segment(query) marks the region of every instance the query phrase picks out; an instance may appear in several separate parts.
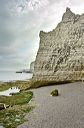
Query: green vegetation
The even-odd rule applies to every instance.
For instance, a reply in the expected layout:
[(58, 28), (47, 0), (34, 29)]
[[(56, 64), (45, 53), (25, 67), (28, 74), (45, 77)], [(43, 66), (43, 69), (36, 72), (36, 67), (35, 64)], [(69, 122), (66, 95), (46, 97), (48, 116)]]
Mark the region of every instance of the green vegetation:
[(58, 90), (56, 89), (51, 92), (51, 96), (58, 96)]
[(6, 103), (4, 104), (12, 106), (15, 105), (21, 105), (27, 103), (31, 100), (33, 96), (33, 92), (29, 91), (30, 92), (23, 92), (15, 94), (9, 97), (4, 96), (0, 96), (0, 103)]
[(34, 107), (27, 105), (29, 104), (26, 104), (22, 106), (19, 105), (8, 108), (0, 111), (0, 126), (4, 126), (6, 128), (15, 128), (19, 125), (23, 123), (25, 121), (24, 117), (26, 114), (26, 113), (30, 112), (33, 108)]
[(60, 84), (64, 84), (72, 82), (75, 82), (73, 81), (68, 81), (70, 80), (62, 81), (55, 81), (41, 80), (32, 80), (32, 79), (29, 81), (23, 81), (9, 82), (5, 83), (1, 85), (0, 86), (0, 91), (6, 90), (10, 88), (15, 86), (19, 88), (21, 91), (25, 91), (32, 88), (36, 88), (44, 86), (56, 85)]
[[(13, 94), (13, 95), (9, 97), (5, 96), (0, 96), (0, 103), (5, 103), (3, 104), (9, 105), (9, 108), (8, 108), (1, 110), (0, 111), (0, 126), (4, 126), (6, 128), (16, 128), (17, 126), (25, 121), (24, 118), (24, 117), (26, 114), (27, 113), (31, 111), (34, 107), (35, 106), (31, 106), (30, 107), (29, 102), (33, 97), (33, 92), (31, 91), (26, 91), (26, 89), (24, 89), (25, 87), (21, 85), (21, 91), (19, 93), (15, 94)], [(0, 90), (4, 90), (9, 89), (9, 88), (14, 86), (16, 84), (14, 83), (5, 83), (5, 85), (1, 85), (0, 88)], [(18, 85), (17, 83), (18, 86), (15, 87), (18, 87), (20, 86), (20, 81)]]

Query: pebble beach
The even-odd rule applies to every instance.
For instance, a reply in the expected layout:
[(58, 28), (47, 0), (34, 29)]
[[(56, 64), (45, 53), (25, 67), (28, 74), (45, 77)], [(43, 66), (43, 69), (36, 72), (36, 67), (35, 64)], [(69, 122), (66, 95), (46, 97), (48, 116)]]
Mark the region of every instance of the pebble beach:
[[(43, 87), (36, 89), (31, 90), (34, 92), (34, 97), (32, 103), (36, 104), (35, 107), (35, 109), (29, 114), (27, 114), (25, 118), (28, 120), (23, 124), (17, 127), (20, 128), (84, 128), (84, 83), (82, 82), (78, 82), (74, 83), (60, 85)], [(59, 96), (55, 97), (50, 96), (50, 92), (54, 89), (58, 89), (59, 92)]]

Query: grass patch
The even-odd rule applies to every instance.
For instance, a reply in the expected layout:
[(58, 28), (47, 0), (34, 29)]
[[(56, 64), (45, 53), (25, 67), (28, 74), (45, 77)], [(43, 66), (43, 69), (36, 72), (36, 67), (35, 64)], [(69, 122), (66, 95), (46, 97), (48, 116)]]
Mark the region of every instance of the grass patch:
[(23, 123), (23, 122), (27, 120), (24, 119), (24, 117), (28, 111), (29, 112), (34, 108), (26, 104), (25, 106), (24, 104), (24, 107), (19, 106), (15, 106), (12, 108), (5, 109), (1, 111), (0, 112), (0, 125), (1, 123), (3, 127), (4, 126), (6, 128), (15, 128), (19, 125)]
[(6, 128), (15, 128), (19, 125), (21, 124), (25, 121), (24, 116), (27, 114), (25, 113), (29, 113), (33, 108), (33, 106), (29, 106), (29, 102), (33, 97), (33, 92), (31, 91), (26, 91), (22, 90), (22, 91), (9, 97), (5, 96), (0, 96), (0, 103), (3, 103), (10, 106), (10, 107), (6, 109), (0, 110), (0, 126), (4, 126)]
[(60, 84), (64, 84), (74, 82), (74, 81), (67, 80), (65, 81), (55, 81), (41, 80), (35, 80), (31, 79), (30, 81), (23, 81), (9, 82), (5, 83), (1, 85), (0, 86), (0, 91), (3, 91), (15, 86), (17, 87), (22, 91), (24, 91), (32, 88), (36, 88), (44, 86), (56, 85)]
[(13, 95), (9, 97), (4, 96), (0, 96), (0, 103), (6, 103), (4, 104), (12, 106), (15, 105), (21, 105), (27, 103), (31, 100), (33, 96), (33, 92), (29, 91), (30, 92), (23, 92), (16, 94)]

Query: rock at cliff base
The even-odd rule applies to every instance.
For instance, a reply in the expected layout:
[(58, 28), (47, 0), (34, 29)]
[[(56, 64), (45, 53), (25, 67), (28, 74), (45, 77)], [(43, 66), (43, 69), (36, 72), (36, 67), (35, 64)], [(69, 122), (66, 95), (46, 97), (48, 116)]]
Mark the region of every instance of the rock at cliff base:
[(51, 92), (51, 96), (58, 96), (58, 90), (56, 89)]

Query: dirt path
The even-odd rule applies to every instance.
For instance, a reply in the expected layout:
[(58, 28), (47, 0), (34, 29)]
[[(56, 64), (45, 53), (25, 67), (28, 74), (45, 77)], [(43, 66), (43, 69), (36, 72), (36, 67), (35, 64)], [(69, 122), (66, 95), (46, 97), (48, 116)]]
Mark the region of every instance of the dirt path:
[[(29, 114), (25, 117), (30, 121), (24, 123), (17, 128), (84, 128), (84, 83), (80, 82), (77, 83), (73, 83), (61, 85), (55, 86), (43, 87), (36, 89), (33, 90), (35, 96), (34, 100), (37, 105), (36, 106), (34, 110)], [(50, 96), (50, 92), (56, 88), (59, 90), (60, 94), (58, 97), (52, 97)]]

